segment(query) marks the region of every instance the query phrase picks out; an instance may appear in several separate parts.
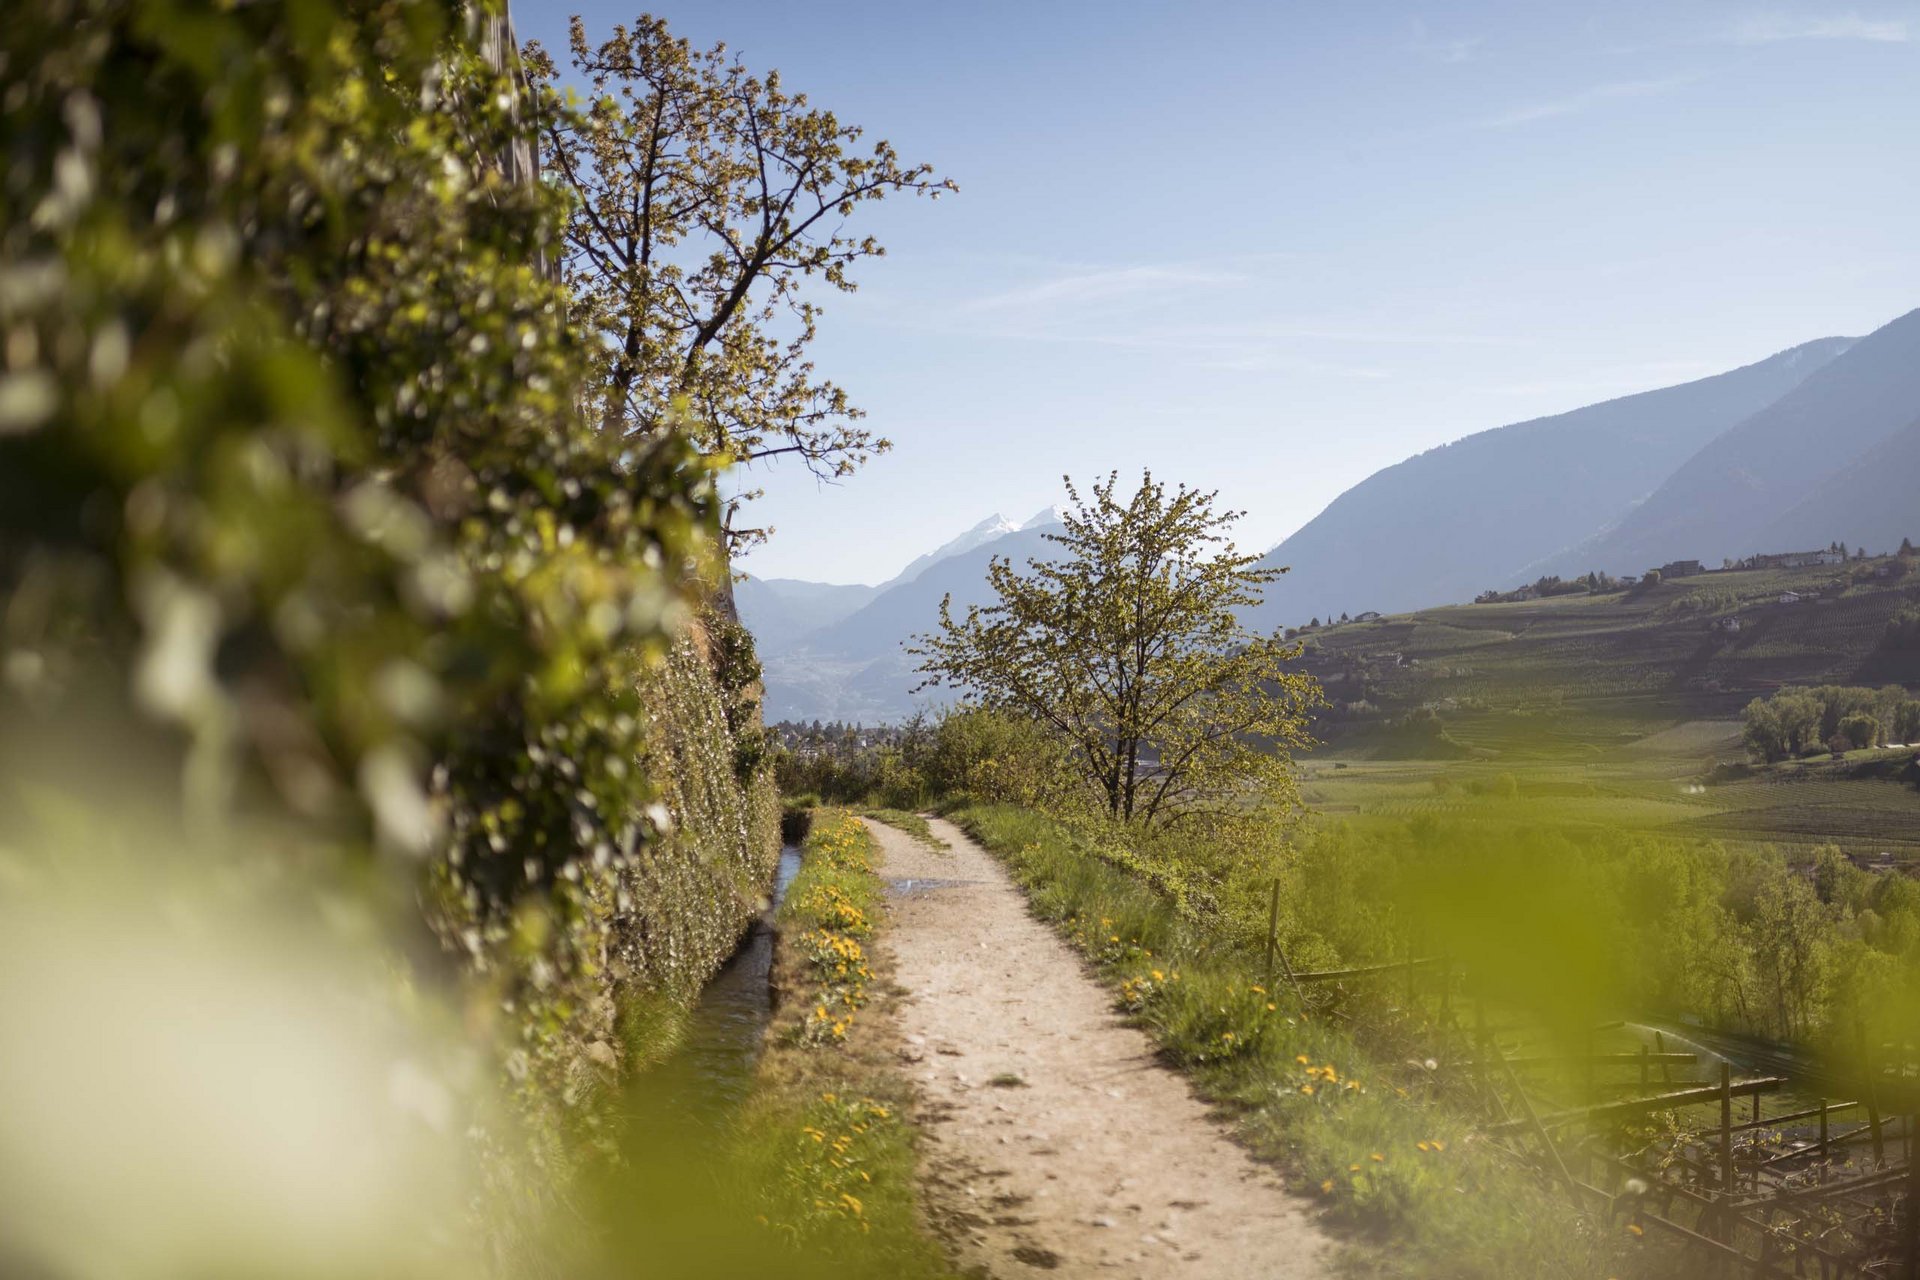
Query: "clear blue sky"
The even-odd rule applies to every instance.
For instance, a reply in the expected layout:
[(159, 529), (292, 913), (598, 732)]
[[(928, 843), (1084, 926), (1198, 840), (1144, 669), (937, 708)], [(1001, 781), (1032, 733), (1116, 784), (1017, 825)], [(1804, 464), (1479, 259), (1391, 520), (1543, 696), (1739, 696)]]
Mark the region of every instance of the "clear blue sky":
[[(758, 575), (873, 582), (996, 510), (1020, 520), (1060, 498), (1059, 478), (1150, 467), (1163, 478), (1209, 487), (1246, 512), (1241, 541), (1264, 549), (1381, 465), (1473, 431), (1720, 371), (1823, 334), (1860, 334), (1920, 304), (1920, 3), (1849, 6), (1631, 2), (1478, 4), (1003, 2), (664, 0), (652, 8), (699, 44), (724, 39), (748, 61), (960, 183), (959, 196), (863, 208), (890, 255), (864, 268), (858, 294), (827, 299), (818, 359), (897, 447), (850, 481), (825, 487), (794, 467), (765, 473), (761, 516), (778, 534), (742, 566)], [(599, 32), (638, 8), (518, 2), (520, 32), (563, 49), (566, 14), (578, 8)]]

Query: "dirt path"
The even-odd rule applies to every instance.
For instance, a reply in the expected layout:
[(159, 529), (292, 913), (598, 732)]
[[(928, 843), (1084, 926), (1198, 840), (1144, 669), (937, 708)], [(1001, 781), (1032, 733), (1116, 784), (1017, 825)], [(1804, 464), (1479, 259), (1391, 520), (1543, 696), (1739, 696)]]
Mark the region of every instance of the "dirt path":
[(994, 859), (949, 823), (933, 823), (952, 851), (931, 850), (898, 830), (873, 823), (891, 893), (892, 920), (887, 934), (898, 982), (905, 990), (902, 1055), (920, 1087), (930, 1210), (964, 1266), (1007, 1278), (1053, 1269), (1062, 1275), (1280, 1280), (1329, 1274), (1329, 1242), (1275, 1175), (1234, 1145), (1178, 1075), (1158, 1064), (1145, 1035), (1120, 1023), (1110, 995), (1088, 978), (1077, 955), (1027, 911), (1025, 897)]

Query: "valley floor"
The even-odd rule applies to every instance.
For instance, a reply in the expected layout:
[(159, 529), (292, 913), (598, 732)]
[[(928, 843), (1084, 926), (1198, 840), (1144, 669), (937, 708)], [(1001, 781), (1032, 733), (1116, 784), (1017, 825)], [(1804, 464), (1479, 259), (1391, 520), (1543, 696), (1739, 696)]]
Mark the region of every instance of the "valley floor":
[(918, 1088), (928, 1211), (962, 1267), (1005, 1276), (1050, 1269), (1062, 1275), (1286, 1279), (1330, 1274), (1333, 1243), (1275, 1173), (1233, 1142), (1181, 1077), (1160, 1063), (1146, 1034), (1123, 1024), (1110, 994), (1087, 975), (1077, 954), (1028, 912), (1026, 899), (996, 859), (951, 824), (936, 820), (932, 830), (948, 847), (941, 850), (891, 827), (869, 824), (883, 851), (882, 871), (893, 899), (888, 937), (898, 984), (905, 989), (900, 1053)]

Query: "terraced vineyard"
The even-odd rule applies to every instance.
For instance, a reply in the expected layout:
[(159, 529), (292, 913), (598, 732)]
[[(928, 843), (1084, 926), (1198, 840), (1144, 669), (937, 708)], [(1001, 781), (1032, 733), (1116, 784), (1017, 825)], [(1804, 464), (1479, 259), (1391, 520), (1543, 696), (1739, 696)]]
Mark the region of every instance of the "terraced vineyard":
[[(1307, 767), (1306, 798), (1323, 812), (1362, 823), (1447, 815), (1508, 824), (1575, 823), (1774, 844), (1796, 852), (1834, 841), (1851, 854), (1920, 860), (1920, 787), (1898, 777), (1915, 751), (1853, 752), (1846, 759), (1787, 762), (1735, 777), (1712, 766), (1744, 761), (1738, 715), (1747, 702), (1789, 685), (1898, 683), (1920, 690), (1920, 654), (1883, 647), (1888, 620), (1920, 601), (1920, 575), (1873, 577), (1882, 560), (1857, 567), (1723, 572), (1672, 580), (1636, 595), (1573, 596), (1514, 603), (1457, 606), (1309, 631), (1306, 664), (1322, 681), (1333, 705), (1315, 727), (1323, 743)], [(1421, 753), (1393, 734), (1393, 725), (1421, 706), (1437, 711), (1448, 749)], [(1809, 598), (1782, 604), (1789, 591)]]

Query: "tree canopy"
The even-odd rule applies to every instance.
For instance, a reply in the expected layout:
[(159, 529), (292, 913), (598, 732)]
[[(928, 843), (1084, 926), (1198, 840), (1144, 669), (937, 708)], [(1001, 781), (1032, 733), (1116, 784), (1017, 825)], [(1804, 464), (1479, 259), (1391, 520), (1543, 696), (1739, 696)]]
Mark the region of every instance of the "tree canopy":
[(1242, 513), (1215, 510), (1215, 494), (1180, 487), (1170, 490), (1147, 472), (1131, 496), (1121, 494), (1115, 472), (1083, 498), (1070, 479), (1062, 532), (1045, 536), (1061, 550), (1057, 558), (1030, 560), (1022, 572), (1003, 556), (992, 559), (987, 572), (999, 602), (954, 617), (950, 596), (942, 602), (939, 630), (919, 637), (914, 648), (927, 687), (947, 687), (972, 703), (1020, 715), (1048, 727), (1103, 810), (1122, 821), (1160, 822), (1203, 807), (1241, 805), (1251, 792), (1292, 797), (1291, 750), (1308, 744), (1305, 713), (1322, 700), (1316, 681), (1287, 667), (1301, 650), (1273, 636), (1247, 633), (1238, 618), (1284, 570), (1257, 567), (1259, 556), (1238, 552), (1226, 533)]
[[(864, 427), (845, 390), (817, 372), (810, 354), (822, 308), (812, 283), (852, 292), (854, 265), (885, 252), (875, 238), (845, 229), (858, 206), (899, 193), (936, 195), (956, 188), (923, 164), (906, 164), (885, 140), (862, 146), (862, 131), (784, 88), (777, 72), (756, 77), (721, 44), (702, 50), (671, 34), (663, 20), (643, 15), (596, 44), (575, 16), (567, 54), (590, 94), (583, 110), (572, 110), (559, 65), (538, 43), (528, 45), (525, 60), (543, 100), (541, 125), (544, 160), (553, 177), (574, 193), (560, 261), (575, 327), (598, 338), (603, 355), (596, 389), (602, 421), (626, 436), (665, 430), (677, 402), (687, 405), (700, 449), (735, 463), (794, 456), (823, 479), (844, 476), (890, 444)], [(762, 531), (734, 529), (735, 538), (751, 540)]]

